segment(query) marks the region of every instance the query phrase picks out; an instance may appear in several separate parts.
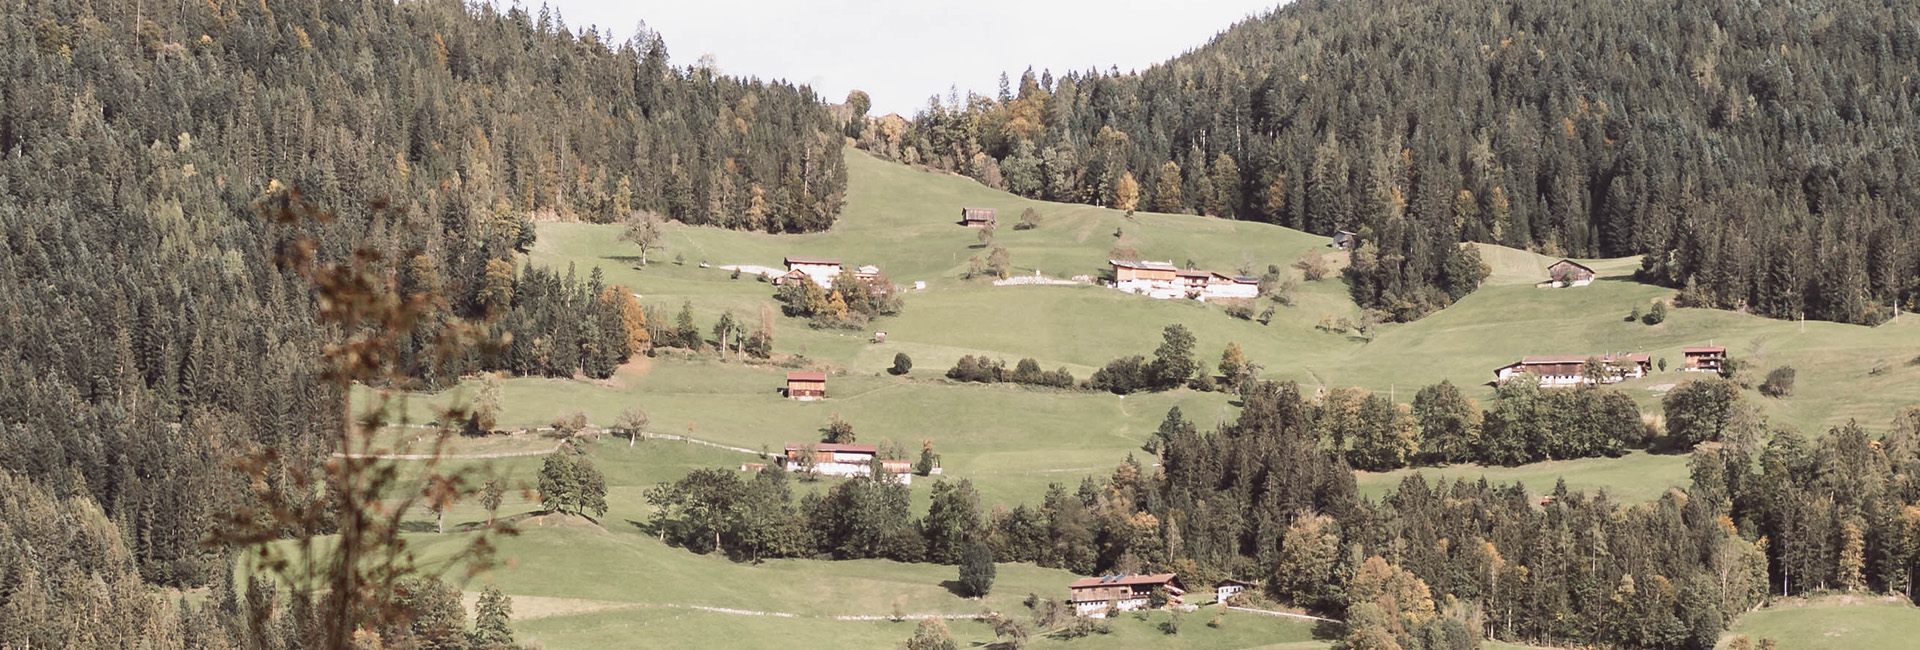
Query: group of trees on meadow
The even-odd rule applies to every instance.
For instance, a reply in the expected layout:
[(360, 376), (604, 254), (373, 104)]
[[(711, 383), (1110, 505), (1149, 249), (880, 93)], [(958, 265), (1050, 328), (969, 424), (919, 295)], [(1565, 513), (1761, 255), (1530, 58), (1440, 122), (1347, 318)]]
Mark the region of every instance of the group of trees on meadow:
[(1396, 404), (1385, 396), (1354, 387), (1329, 390), (1316, 405), (1319, 445), (1343, 454), (1350, 465), (1360, 470), (1381, 471), (1417, 465), (1464, 463), (1512, 466), (1542, 461), (1621, 456), (1634, 447), (1683, 452), (1704, 443), (1721, 441), (1728, 430), (1752, 415), (1736, 382), (1715, 376), (1682, 382), (1662, 399), (1664, 429), (1648, 423), (1634, 400), (1628, 394), (1590, 384), (1572, 388), (1545, 388), (1533, 377), (1522, 376), (1501, 383), (1485, 409), (1448, 380), (1421, 388), (1409, 405)]
[(949, 379), (964, 382), (989, 383), (1011, 383), (1058, 388), (1072, 388), (1076, 386), (1074, 378), (1069, 370), (1064, 367), (1051, 371), (1042, 370), (1036, 359), (1023, 357), (1010, 371), (1002, 360), (985, 356), (964, 355), (944, 375)]
[(1348, 274), (1356, 301), (1400, 321), (1458, 300), (1485, 275), (1459, 241), (1485, 242), (1573, 257), (1645, 255), (1643, 278), (1680, 289), (1682, 305), (1748, 309), (1763, 315), (1873, 324), (1920, 298), (1919, 148), (1905, 135), (1920, 125), (1920, 43), (1914, 6), (1855, 1), (1815, 6), (1802, 0), (1736, 6), (1694, 1), (1631, 9), (1613, 4), (1556, 7), (1506, 0), (1447, 0), (1412, 6), (1381, 0), (1293, 3), (1237, 24), (1201, 48), (1141, 71), (1024, 72), (991, 95), (934, 97), (911, 121), (864, 121), (858, 145), (883, 157), (969, 175), (987, 185), (1034, 198), (1265, 221), (1324, 235), (1344, 228), (1361, 234)]
[(809, 319), (810, 325), (816, 328), (861, 329), (875, 317), (897, 315), (903, 302), (898, 289), (883, 274), (870, 281), (858, 281), (847, 275), (845, 280), (834, 283), (833, 289), (825, 289), (807, 277), (785, 282), (776, 292), (775, 296), (785, 316)]

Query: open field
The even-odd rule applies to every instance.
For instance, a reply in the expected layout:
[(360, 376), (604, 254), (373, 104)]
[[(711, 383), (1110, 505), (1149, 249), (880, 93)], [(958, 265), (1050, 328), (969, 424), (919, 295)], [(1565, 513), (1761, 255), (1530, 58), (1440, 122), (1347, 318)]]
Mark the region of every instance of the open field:
[(1920, 608), (1887, 599), (1843, 597), (1829, 597), (1806, 601), (1795, 601), (1743, 615), (1723, 638), (1720, 646), (1724, 648), (1732, 637), (1742, 635), (1750, 637), (1756, 644), (1762, 638), (1773, 638), (1782, 650), (1855, 650), (1911, 648), (1920, 637)]
[[(549, 648), (582, 647), (684, 648), (688, 639), (701, 639), (698, 647), (756, 649), (774, 646), (802, 648), (893, 648), (913, 634), (915, 621), (836, 621), (816, 619), (743, 616), (673, 609), (636, 609), (533, 620), (516, 624), (523, 640), (537, 642)], [(1213, 614), (1206, 609), (1186, 615), (1178, 635), (1166, 635), (1156, 627), (1169, 615), (1158, 612), (1144, 622), (1127, 615), (1114, 621), (1112, 633), (1070, 640), (1041, 637), (1033, 639), (1028, 648), (1047, 649), (1101, 650), (1150, 647), (1183, 650), (1317, 650), (1330, 647), (1330, 642), (1312, 639), (1312, 626), (1263, 616), (1234, 613), (1226, 614), (1219, 629), (1204, 625)], [(987, 625), (969, 620), (954, 620), (947, 623), (962, 648), (994, 641)]]
[(1357, 472), (1357, 482), (1362, 496), (1376, 498), (1399, 486), (1403, 478), (1414, 473), (1423, 473), (1430, 485), (1441, 479), (1474, 481), (1482, 477), (1496, 484), (1519, 482), (1534, 494), (1552, 493), (1557, 480), (1564, 479), (1571, 490), (1593, 493), (1606, 489), (1616, 501), (1637, 502), (1654, 500), (1673, 486), (1687, 484), (1689, 480), (1687, 464), (1689, 456), (1677, 454), (1651, 454), (1641, 450), (1616, 459), (1596, 458), (1540, 462), (1517, 467), (1466, 465), (1405, 469), (1388, 472)]
[[(477, 578), (498, 585), (515, 599), (516, 624), (523, 640), (538, 641), (548, 648), (635, 647), (681, 647), (686, 638), (716, 636), (713, 647), (765, 647), (774, 636), (810, 648), (809, 638), (834, 647), (890, 647), (912, 634), (912, 622), (838, 620), (833, 617), (908, 614), (973, 615), (990, 608), (1017, 617), (1028, 616), (1020, 601), (1031, 593), (1059, 599), (1073, 574), (1024, 564), (1000, 564), (993, 594), (982, 600), (959, 597), (948, 586), (955, 577), (954, 567), (875, 560), (846, 561), (772, 560), (757, 564), (733, 562), (721, 556), (696, 555), (663, 544), (634, 525), (651, 512), (642, 495), (646, 486), (683, 475), (687, 469), (731, 461), (739, 454), (694, 445), (654, 441), (628, 447), (625, 441), (608, 438), (588, 443), (594, 461), (608, 479), (610, 511), (597, 524), (566, 515), (520, 519), (521, 535), (498, 540), (504, 564)], [(1172, 648), (1218, 649), (1258, 647), (1322, 648), (1310, 624), (1259, 615), (1228, 613), (1218, 629), (1204, 625), (1214, 610), (1186, 614), (1180, 635), (1168, 637), (1156, 628), (1164, 613), (1144, 623), (1129, 615), (1114, 620), (1114, 632), (1070, 643), (1075, 648), (1134, 648), (1149, 641)], [(466, 534), (422, 532), (409, 536), (426, 561), (445, 556)], [(465, 461), (516, 481), (533, 481), (537, 460), (518, 459)], [(951, 621), (956, 637), (963, 641), (991, 641), (991, 633), (982, 623)], [(449, 528), (482, 522), (486, 516), (477, 506), (463, 505), (448, 514)], [(533, 504), (510, 494), (503, 516), (530, 510)], [(796, 483), (797, 490), (825, 488), (823, 483)], [(768, 614), (718, 613), (702, 607)], [(1033, 647), (1058, 647), (1060, 643), (1042, 639)], [(414, 518), (426, 532), (426, 514)], [(715, 635), (717, 629), (738, 634)]]
[[(961, 178), (918, 172), (849, 151), (852, 190), (845, 215), (829, 233), (781, 236), (670, 226), (668, 249), (643, 270), (616, 226), (542, 223), (533, 261), (585, 273), (596, 265), (669, 317), (686, 301), (704, 326), (725, 310), (749, 317), (772, 303), (772, 286), (699, 263), (777, 265), (785, 255), (836, 256), (850, 264), (877, 263), (897, 283), (928, 282), (928, 290), (907, 292), (904, 312), (870, 327), (889, 332), (887, 344), (868, 343), (870, 332), (815, 331), (800, 320), (776, 317), (775, 351), (833, 368), (828, 401), (804, 403), (781, 398), (783, 366), (639, 358), (606, 382), (521, 378), (504, 380), (502, 427), (539, 427), (574, 409), (604, 427), (630, 406), (648, 410), (651, 431), (776, 452), (787, 442), (814, 440), (829, 415), (852, 422), (861, 442), (899, 441), (912, 453), (927, 439), (942, 456), (946, 477), (972, 479), (986, 506), (1036, 502), (1048, 486), (1106, 474), (1130, 454), (1151, 463), (1140, 447), (1174, 405), (1205, 430), (1238, 414), (1229, 396), (1185, 390), (1128, 396), (947, 382), (939, 377), (962, 354), (1034, 359), (1082, 378), (1115, 356), (1151, 354), (1166, 323), (1183, 323), (1197, 335), (1196, 357), (1211, 364), (1228, 341), (1239, 342), (1270, 378), (1299, 381), (1304, 390), (1357, 385), (1408, 402), (1420, 386), (1448, 379), (1486, 401), (1493, 369), (1525, 355), (1643, 351), (1678, 367), (1680, 347), (1720, 343), (1764, 372), (1780, 364), (1799, 369), (1798, 392), (1785, 400), (1745, 393), (1773, 419), (1813, 433), (1854, 418), (1875, 431), (1920, 394), (1920, 328), (1911, 315), (1879, 328), (1766, 320), (1732, 312), (1676, 308), (1658, 327), (1622, 321), (1626, 313), (1672, 297), (1672, 291), (1627, 280), (1637, 259), (1587, 261), (1604, 276), (1588, 287), (1547, 291), (1533, 286), (1553, 259), (1497, 246), (1480, 248), (1494, 273), (1485, 286), (1456, 305), (1412, 324), (1381, 325), (1370, 337), (1320, 330), (1318, 322), (1360, 316), (1337, 278), (1302, 284), (1269, 325), (1231, 319), (1219, 308), (1186, 301), (1158, 301), (1090, 286), (997, 287), (960, 278), (976, 248), (976, 232), (953, 224), (961, 204), (997, 207), (1003, 222), (995, 242), (1012, 250), (1015, 274), (1098, 275), (1117, 240), (1147, 257), (1230, 271), (1249, 261), (1255, 273), (1325, 249), (1320, 237), (1265, 225), (1188, 216), (1140, 214), (1021, 200)], [(597, 525), (568, 518), (526, 519), (524, 535), (501, 544), (511, 564), (485, 576), (519, 599), (522, 636), (553, 648), (672, 645), (689, 638), (710, 639), (710, 647), (763, 647), (775, 637), (792, 646), (892, 647), (912, 632), (912, 623), (833, 620), (836, 615), (907, 613), (973, 614), (985, 607), (1025, 616), (1017, 601), (1030, 592), (1059, 598), (1073, 575), (1032, 566), (1003, 564), (994, 594), (983, 602), (958, 598), (940, 584), (954, 578), (951, 566), (788, 560), (743, 564), (668, 548), (633, 525), (646, 518), (645, 489), (699, 467), (729, 467), (755, 459), (749, 454), (677, 442), (603, 439), (589, 444), (593, 460), (608, 477), (610, 513)], [(1447, 479), (1518, 481), (1540, 494), (1563, 478), (1574, 490), (1608, 490), (1620, 501), (1646, 501), (1687, 480), (1687, 456), (1634, 453), (1622, 458), (1560, 461), (1513, 468), (1465, 466), (1360, 474), (1361, 494), (1376, 498), (1413, 471)], [(1114, 634), (1073, 641), (1072, 647), (1319, 648), (1309, 626), (1239, 614), (1207, 628), (1205, 611), (1190, 615), (1176, 637), (1129, 617), (1116, 621)], [(456, 441), (455, 454), (550, 450), (553, 439), (527, 434)], [(1619, 386), (1654, 415), (1666, 386), (1697, 375), (1660, 372)], [(463, 460), (531, 485), (540, 457)], [(1883, 614), (1902, 621), (1903, 608), (1860, 608), (1861, 621), (1778, 624), (1867, 630)], [(415, 419), (430, 418), (434, 405), (472, 395), (472, 383), (440, 395), (416, 397), (405, 405)], [(1843, 609), (1826, 614), (1763, 611), (1741, 621), (1762, 630), (1779, 616), (1852, 616)], [(962, 644), (991, 640), (985, 626), (965, 620), (951, 623)], [(1041, 229), (1015, 232), (1010, 226), (1029, 205), (1046, 215)], [(451, 528), (485, 519), (478, 506), (462, 505), (447, 516)], [(797, 618), (734, 616), (688, 606), (791, 613)], [(883, 373), (899, 351), (916, 362), (908, 378)], [(455, 536), (417, 535), (429, 555)], [(531, 511), (527, 495), (513, 494), (503, 512)], [(928, 492), (915, 483), (915, 510), (924, 513)]]
[[(1673, 291), (1629, 280), (1638, 259), (1585, 260), (1603, 276), (1590, 286), (1555, 290), (1534, 288), (1553, 258), (1494, 246), (1480, 246), (1493, 274), (1483, 288), (1443, 311), (1413, 323), (1381, 325), (1371, 339), (1315, 329), (1322, 317), (1359, 319), (1338, 278), (1300, 284), (1294, 306), (1279, 306), (1271, 325), (1234, 320), (1216, 308), (1186, 301), (1158, 301), (1092, 287), (998, 287), (959, 278), (976, 247), (975, 231), (952, 224), (959, 205), (996, 206), (1009, 226), (1026, 205), (1046, 213), (1044, 226), (1025, 232), (1002, 226), (995, 242), (1012, 250), (1017, 275), (1038, 268), (1055, 277), (1100, 273), (1116, 227), (1126, 233), (1120, 242), (1150, 259), (1190, 260), (1225, 271), (1250, 260), (1256, 270), (1326, 250), (1320, 237), (1272, 226), (1183, 215), (1123, 214), (1095, 207), (1034, 202), (991, 190), (963, 178), (919, 172), (848, 152), (853, 187), (845, 214), (831, 232), (805, 235), (769, 235), (675, 226), (668, 237), (688, 264), (659, 263), (639, 270), (616, 225), (542, 224), (534, 261), (558, 266), (603, 267), (610, 282), (623, 283), (669, 314), (687, 300), (706, 323), (724, 309), (747, 315), (772, 302), (772, 286), (697, 263), (776, 265), (787, 254), (838, 256), (850, 264), (876, 262), (896, 283), (929, 282), (928, 291), (908, 291), (902, 315), (873, 324), (889, 333), (888, 344), (870, 345), (867, 332), (814, 331), (796, 319), (777, 318), (776, 348), (861, 373), (879, 372), (897, 351), (910, 354), (923, 375), (937, 375), (963, 354), (988, 354), (1011, 362), (1031, 355), (1048, 369), (1065, 366), (1081, 377), (1114, 357), (1152, 352), (1161, 326), (1179, 321), (1195, 331), (1198, 355), (1211, 362), (1228, 341), (1239, 342), (1270, 378), (1297, 380), (1308, 386), (1358, 386), (1407, 398), (1421, 386), (1447, 379), (1486, 399), (1493, 369), (1525, 355), (1643, 351), (1678, 368), (1682, 346), (1717, 344), (1754, 363), (1759, 373), (1782, 364), (1798, 369), (1800, 392), (1790, 399), (1759, 399), (1770, 417), (1812, 431), (1856, 420), (1877, 429), (1920, 390), (1920, 325), (1912, 315), (1876, 328), (1820, 322), (1787, 322), (1716, 310), (1674, 309), (1661, 326), (1624, 322), (1627, 313), (1673, 297)], [(1625, 385), (1647, 408), (1655, 403), (1654, 387), (1689, 378), (1681, 373), (1660, 373)]]

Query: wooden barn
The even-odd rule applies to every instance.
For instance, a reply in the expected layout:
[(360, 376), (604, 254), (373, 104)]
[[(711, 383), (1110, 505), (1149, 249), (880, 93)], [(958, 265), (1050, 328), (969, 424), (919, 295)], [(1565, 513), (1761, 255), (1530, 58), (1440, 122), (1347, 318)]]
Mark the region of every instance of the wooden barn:
[(1350, 231), (1342, 230), (1336, 230), (1328, 247), (1350, 251), (1357, 248), (1358, 242), (1358, 234)]
[(1596, 276), (1596, 272), (1591, 268), (1568, 259), (1562, 259), (1548, 267), (1549, 279), (1538, 286), (1556, 288), (1585, 286), (1591, 283)]
[(787, 374), (786, 389), (786, 396), (791, 399), (807, 401), (824, 399), (826, 395), (826, 374), (822, 372), (791, 372)]
[(996, 210), (991, 208), (963, 207), (960, 224), (970, 227), (982, 227), (996, 224)]

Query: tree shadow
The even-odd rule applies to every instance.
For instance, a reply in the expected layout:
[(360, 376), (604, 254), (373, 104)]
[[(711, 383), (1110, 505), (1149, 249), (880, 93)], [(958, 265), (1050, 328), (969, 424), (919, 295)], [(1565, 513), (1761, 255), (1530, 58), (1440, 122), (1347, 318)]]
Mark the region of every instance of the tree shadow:
[(1344, 638), (1347, 632), (1347, 625), (1330, 621), (1316, 621), (1312, 631), (1313, 638), (1320, 640), (1338, 640)]
[(956, 597), (965, 598), (971, 598), (971, 594), (966, 589), (963, 583), (956, 579), (944, 580), (939, 584)]

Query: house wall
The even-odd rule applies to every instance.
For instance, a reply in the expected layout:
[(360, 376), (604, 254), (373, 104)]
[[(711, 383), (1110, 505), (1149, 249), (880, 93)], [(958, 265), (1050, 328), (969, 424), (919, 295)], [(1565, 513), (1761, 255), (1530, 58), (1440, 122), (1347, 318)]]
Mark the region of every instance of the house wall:
[(1232, 283), (1218, 283), (1207, 285), (1202, 294), (1202, 299), (1226, 299), (1245, 298), (1249, 299), (1258, 297), (1258, 285), (1230, 282)]
[[(1107, 615), (1108, 601), (1104, 600), (1075, 603), (1076, 613), (1082, 616), (1103, 617)], [(1120, 599), (1116, 601), (1118, 610), (1122, 612), (1144, 609), (1148, 606), (1148, 598), (1134, 598)]]

